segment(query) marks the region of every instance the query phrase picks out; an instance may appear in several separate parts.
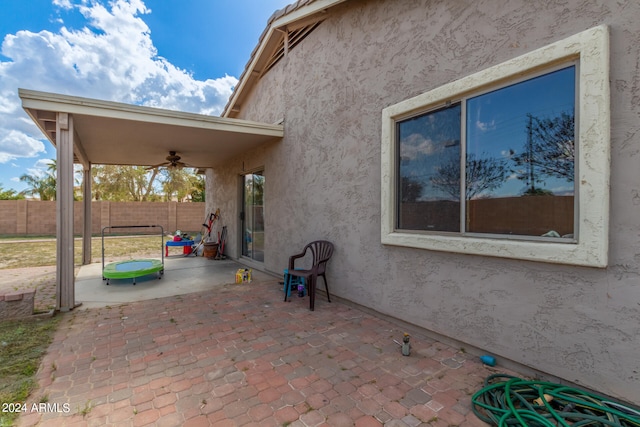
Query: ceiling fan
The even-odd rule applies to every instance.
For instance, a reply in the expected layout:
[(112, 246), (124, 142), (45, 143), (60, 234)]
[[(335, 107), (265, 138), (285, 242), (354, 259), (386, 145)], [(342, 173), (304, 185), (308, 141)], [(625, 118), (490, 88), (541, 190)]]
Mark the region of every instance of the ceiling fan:
[(182, 168), (187, 166), (185, 163), (178, 161), (182, 158), (176, 154), (176, 151), (169, 151), (169, 155), (166, 158), (166, 162), (165, 162), (145, 168), (149, 170), (161, 167), (165, 167), (170, 169), (177, 168)]

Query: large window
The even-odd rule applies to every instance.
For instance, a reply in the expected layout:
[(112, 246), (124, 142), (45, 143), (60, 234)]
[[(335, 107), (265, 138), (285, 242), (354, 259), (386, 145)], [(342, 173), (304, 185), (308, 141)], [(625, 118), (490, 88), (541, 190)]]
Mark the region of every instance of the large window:
[(398, 229), (481, 233), (515, 236), (533, 236), (550, 239), (561, 237), (573, 240), (574, 234), (575, 73), (577, 68), (572, 65), (539, 76), (463, 98), (458, 102), (397, 121), (398, 161), (397, 173), (398, 191)]
[(602, 25), (386, 108), (382, 117), (382, 243), (446, 251), (595, 266), (606, 266), (608, 246), (609, 118), (608, 29)]

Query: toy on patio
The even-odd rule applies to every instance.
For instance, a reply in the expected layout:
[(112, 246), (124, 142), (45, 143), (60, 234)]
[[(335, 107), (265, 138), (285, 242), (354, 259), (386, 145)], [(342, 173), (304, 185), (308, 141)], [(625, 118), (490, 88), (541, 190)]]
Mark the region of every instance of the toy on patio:
[(481, 362), (486, 365), (492, 367), (496, 365), (496, 361), (494, 357), (489, 355), (481, 355), (480, 358)]
[(298, 297), (304, 297), (306, 293), (306, 285), (304, 277), (300, 277), (289, 275), (289, 269), (284, 269), (283, 289), (285, 292), (285, 298), (288, 298), (290, 295), (292, 290), (297, 292)]
[(191, 254), (193, 250), (194, 241), (187, 233), (183, 233), (178, 229), (170, 241), (165, 242), (165, 257), (170, 256), (168, 251), (170, 246), (175, 247), (183, 247), (183, 255), (187, 256)]
[(238, 269), (236, 273), (235, 282), (237, 284), (246, 283), (250, 283), (252, 279), (251, 277), (252, 275), (252, 269), (248, 269), (244, 268), (246, 269)]
[[(110, 285), (110, 279), (133, 279), (133, 285), (136, 285), (136, 278), (157, 273), (160, 280), (164, 272), (164, 253), (163, 249), (164, 237), (163, 227), (159, 225), (137, 225), (135, 226), (107, 226), (102, 229), (102, 279), (106, 280), (106, 284)], [(105, 247), (104, 242), (105, 230), (118, 229), (133, 229), (148, 228), (160, 228), (160, 249), (161, 259), (137, 259), (115, 262), (105, 265)]]

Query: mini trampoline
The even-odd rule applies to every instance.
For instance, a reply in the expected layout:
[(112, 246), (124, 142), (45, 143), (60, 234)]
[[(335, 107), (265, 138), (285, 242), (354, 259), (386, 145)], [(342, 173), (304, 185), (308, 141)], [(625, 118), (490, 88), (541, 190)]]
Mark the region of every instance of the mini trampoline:
[[(136, 285), (136, 278), (158, 273), (158, 279), (161, 279), (164, 272), (164, 234), (162, 226), (156, 225), (151, 225), (147, 226), (116, 226), (104, 227), (102, 230), (102, 276), (108, 286), (111, 279), (133, 279), (133, 285)], [(135, 259), (110, 263), (105, 266), (104, 247), (104, 232), (108, 229), (117, 229), (119, 228), (159, 228), (161, 241), (160, 247), (161, 259)]]
[(135, 260), (130, 260), (111, 263), (105, 266), (103, 270), (103, 280), (106, 280), (108, 286), (110, 283), (110, 279), (133, 279), (133, 285), (137, 284), (135, 278), (156, 273), (159, 273), (158, 278), (159, 280), (164, 272), (164, 266), (160, 260), (154, 259), (133, 259)]

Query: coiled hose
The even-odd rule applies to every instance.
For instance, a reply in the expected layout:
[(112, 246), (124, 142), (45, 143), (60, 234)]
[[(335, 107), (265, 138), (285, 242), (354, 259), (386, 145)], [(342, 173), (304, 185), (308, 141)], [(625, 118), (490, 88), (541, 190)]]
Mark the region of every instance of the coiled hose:
[(485, 379), (484, 388), (472, 395), (472, 408), (475, 415), (484, 422), (501, 427), (506, 426), (542, 427), (575, 426), (582, 427), (605, 426), (640, 427), (640, 412), (622, 403), (581, 390), (549, 382), (531, 381), (504, 374), (494, 374)]

